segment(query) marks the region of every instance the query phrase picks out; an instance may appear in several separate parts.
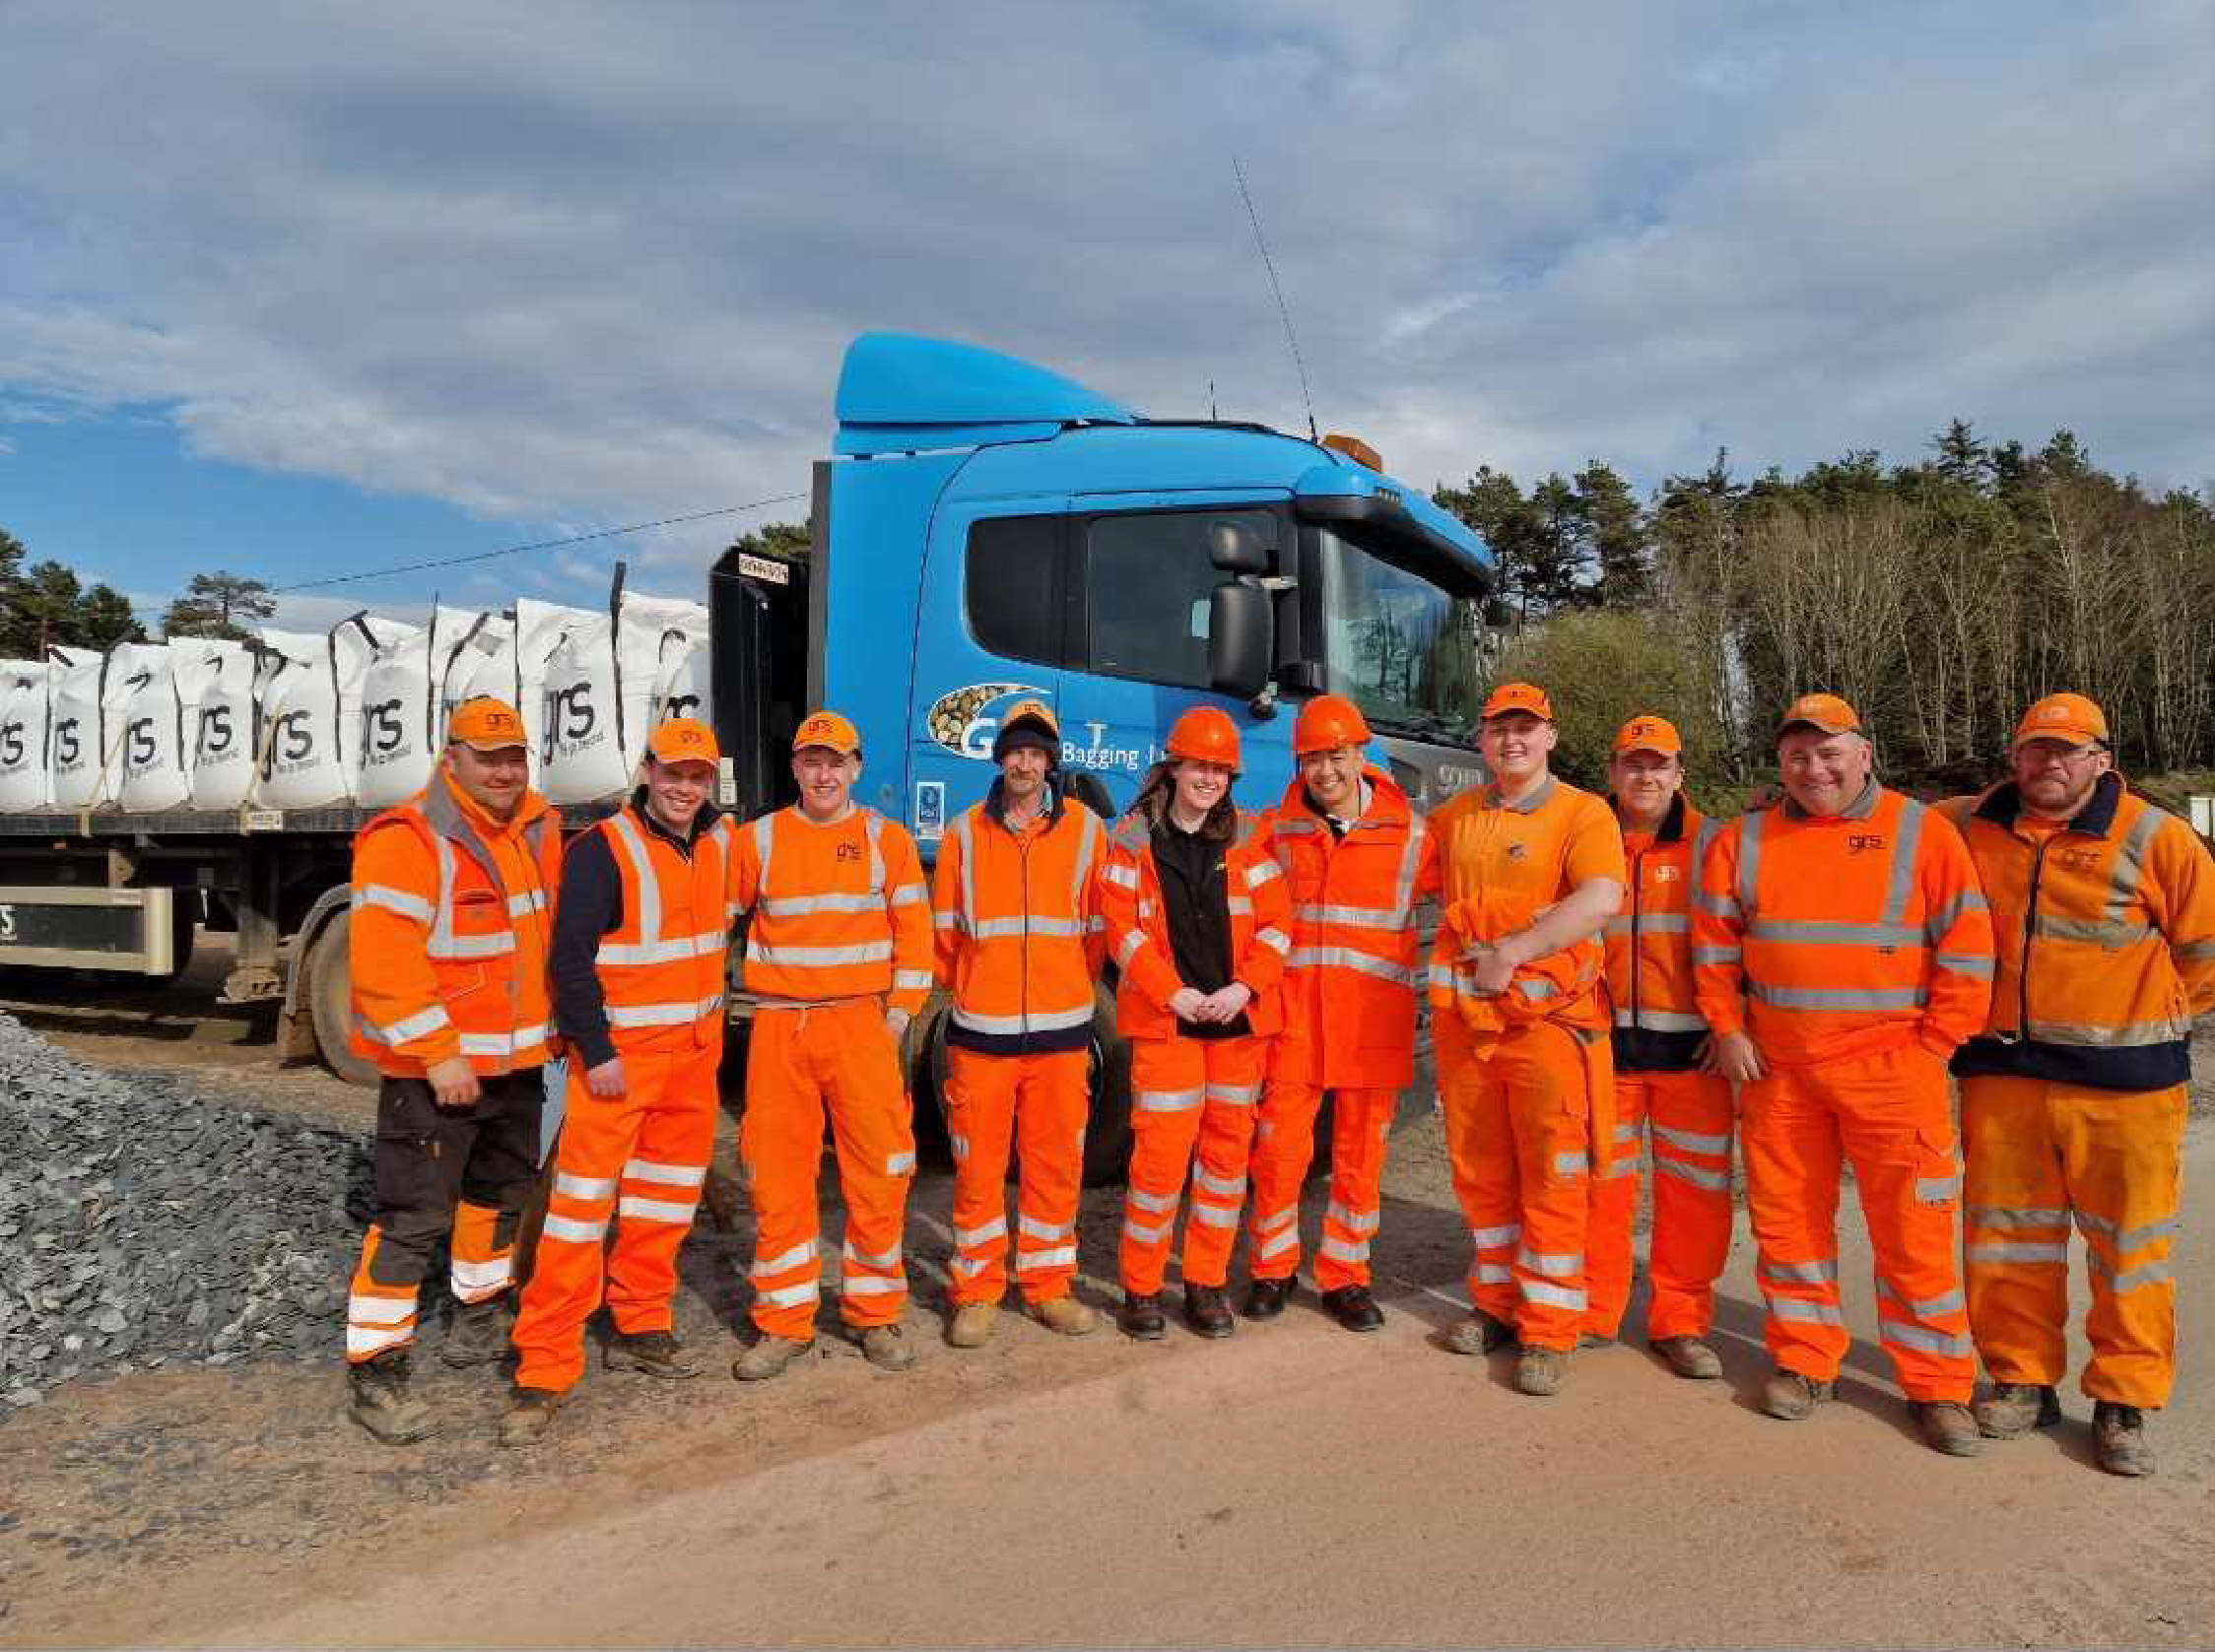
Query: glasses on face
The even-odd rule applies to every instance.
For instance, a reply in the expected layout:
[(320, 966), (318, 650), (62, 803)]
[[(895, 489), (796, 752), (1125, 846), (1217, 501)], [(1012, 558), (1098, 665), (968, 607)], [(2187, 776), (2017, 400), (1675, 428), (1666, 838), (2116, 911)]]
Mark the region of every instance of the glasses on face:
[(2017, 749), (2017, 756), (2040, 763), (2058, 761), (2072, 767), (2088, 765), (2102, 754), (2102, 748), (2096, 744), (2073, 746), (2057, 742), (2032, 741)]

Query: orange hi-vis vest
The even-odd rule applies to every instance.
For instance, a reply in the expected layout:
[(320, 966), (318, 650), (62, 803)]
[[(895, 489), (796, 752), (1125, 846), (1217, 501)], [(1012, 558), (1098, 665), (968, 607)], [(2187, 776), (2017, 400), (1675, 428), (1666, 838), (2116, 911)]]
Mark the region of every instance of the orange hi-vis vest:
[[(1120, 972), (1116, 1001), (1116, 1029), (1126, 1037), (1166, 1039), (1178, 1034), (1178, 1024), (1169, 1002), (1185, 984), (1177, 971), (1147, 822), (1136, 813), (1124, 815), (1109, 833), (1108, 857), (1101, 873), (1100, 895), (1108, 942)], [(1290, 902), (1280, 864), (1270, 855), (1259, 817), (1241, 809), (1233, 838), (1226, 846), (1225, 867), (1233, 977), (1253, 995), (1243, 1014), (1253, 1036), (1270, 1036), (1283, 1026), (1280, 985), (1292, 944)]]
[(1810, 818), (1789, 802), (1743, 816), (1722, 830), (1706, 859), (1693, 924), (1696, 996), (1701, 1016), (1717, 1036), (1747, 1030), (1770, 1064), (1803, 1066), (1874, 1053), (1915, 1041), (1942, 1057), (1985, 1024), (1993, 968), (1991, 921), (1967, 849), (1952, 825), (1934, 811), (1871, 780), (1852, 804), (1835, 818)]
[(1616, 1070), (1632, 1072), (1692, 1071), (1708, 1029), (1698, 1011), (1692, 961), (1691, 914), (1706, 853), (1723, 827), (1693, 809), (1679, 793), (1645, 846), (1634, 850), (1626, 840), (1628, 875), (1623, 907), (1605, 928), (1605, 978), (1611, 1010)]
[(1400, 787), (1379, 767), (1364, 765), (1369, 807), (1339, 834), (1309, 804), (1304, 784), (1295, 776), (1281, 804), (1263, 817), (1271, 855), (1283, 868), (1292, 905), (1292, 946), (1282, 986), (1286, 1032), (1271, 1048), (1272, 1074), (1324, 1088), (1399, 1089), (1411, 1083), (1417, 986), (1421, 980), (1415, 913), (1419, 901), (1437, 896), (1439, 876), (1436, 842)]
[(933, 909), (938, 979), (952, 994), (948, 1043), (992, 1054), (1027, 1054), (1086, 1047), (1095, 1011), (1095, 981), (1103, 952), (1095, 884), (1106, 854), (1106, 828), (1093, 810), (1057, 795), (1051, 810), (1018, 830), (999, 819), (987, 800), (958, 816), (941, 841), (935, 871)]
[(732, 890), (733, 910), (753, 912), (742, 974), (746, 990), (764, 999), (791, 1004), (820, 1004), (866, 996), (883, 996), (889, 1009), (919, 1012), (932, 984), (933, 941), (929, 899), (913, 841), (905, 828), (867, 807), (855, 806), (840, 821), (818, 825), (792, 806), (759, 818), (740, 831)]
[(542, 1065), (547, 1059), (551, 1010), (547, 963), (561, 852), (560, 818), (538, 793), (526, 791), (511, 821), (500, 824), (458, 791), (441, 770), (421, 795), (373, 818), (357, 835), (354, 851), (350, 950), (354, 1050), (390, 1078), (422, 1078), (432, 1064), (461, 1056), (481, 1075), (495, 1076)]
[(599, 942), (594, 966), (602, 990), (610, 1039), (619, 1053), (699, 1049), (721, 1039), (730, 918), (728, 892), (735, 832), (723, 817), (694, 836), (690, 859), (639, 815), (636, 804), (628, 804), (595, 827), (605, 835), (621, 885), (621, 919)]
[(1994, 914), (1997, 965), (1988, 1020), (1956, 1056), (1955, 1071), (1962, 1076), (2014, 1076), (2122, 1090), (2157, 1090), (2187, 1083), (2191, 1019), (2215, 1009), (2215, 861), (2186, 824), (2131, 793), (2117, 775), (2108, 774), (2076, 816), (2054, 832), (2033, 833), (2019, 828), (2020, 800), (2012, 781), (1939, 807), (1962, 830)]

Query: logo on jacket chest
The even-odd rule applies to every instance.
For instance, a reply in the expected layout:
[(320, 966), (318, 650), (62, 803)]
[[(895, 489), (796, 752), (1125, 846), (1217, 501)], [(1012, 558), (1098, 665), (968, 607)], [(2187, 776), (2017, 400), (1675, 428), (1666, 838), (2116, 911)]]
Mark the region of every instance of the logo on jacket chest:
[(1849, 853), (1858, 854), (1868, 851), (1880, 851), (1888, 847), (1888, 841), (1884, 834), (1871, 832), (1849, 834), (1847, 840)]
[(2073, 847), (2064, 850), (2056, 857), (2060, 867), (2072, 873), (2089, 874), (2097, 870), (2100, 854), (2097, 849)]
[(836, 860), (840, 863), (858, 863), (862, 857), (862, 851), (859, 844), (848, 842), (840, 842), (836, 849)]

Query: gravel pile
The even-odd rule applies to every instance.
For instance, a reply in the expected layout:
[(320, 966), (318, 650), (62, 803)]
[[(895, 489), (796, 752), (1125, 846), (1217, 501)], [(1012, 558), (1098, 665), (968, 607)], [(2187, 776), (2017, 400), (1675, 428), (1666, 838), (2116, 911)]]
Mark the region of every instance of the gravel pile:
[(0, 1019), (0, 1417), (77, 1376), (229, 1362), (258, 1354), (313, 1359), (336, 1357), (343, 1344), (345, 1291), (370, 1200), (369, 1143), (349, 1134), (208, 1102), (168, 1077), (118, 1075), (77, 1063), (4, 1014)]

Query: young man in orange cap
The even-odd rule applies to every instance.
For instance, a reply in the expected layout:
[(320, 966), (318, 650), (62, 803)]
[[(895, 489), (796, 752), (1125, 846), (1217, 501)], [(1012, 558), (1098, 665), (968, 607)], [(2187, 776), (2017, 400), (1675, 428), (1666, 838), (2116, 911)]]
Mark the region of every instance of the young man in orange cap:
[(1944, 1065), (1958, 1044), (1984, 1024), (1992, 987), (1992, 925), (1967, 849), (1950, 822), (1874, 780), (1872, 748), (1852, 707), (1836, 695), (1811, 693), (1788, 706), (1777, 734), (1783, 802), (1731, 823), (1706, 858), (1694, 925), (1696, 994), (1723, 1074), (1741, 1087), (1742, 1145), (1774, 1369), (1763, 1408), (1781, 1421), (1803, 1421), (1828, 1396), (1849, 1341), (1839, 1297), (1836, 1228), (1842, 1162), (1849, 1162), (1875, 1257), (1880, 1334), (1926, 1444), (1951, 1456), (1975, 1455), (1979, 1433), (1968, 1410), (1975, 1374), (1956, 1244), (1960, 1178)]
[(2030, 706), (2014, 734), (2009, 779), (1941, 808), (1963, 830), (1992, 911), (1999, 952), (1995, 988), (1985, 1025), (1956, 1053), (1967, 1167), (1966, 1265), (1970, 1329), (1994, 1388), (1973, 1408), (1984, 1435), (2003, 1439), (2060, 1420), (2056, 1387), (2065, 1370), (2070, 1224), (2084, 1235), (2092, 1294), (2084, 1329), (2093, 1354), (2080, 1384), (2093, 1401), (2098, 1463), (2118, 1476), (2153, 1473), (2143, 1415), (2166, 1405), (2175, 1378), (2176, 1288), (2170, 1257), (2178, 1224), (2181, 1136), (2186, 1115), (2190, 1021), (2215, 1009), (2215, 863), (2193, 830), (2130, 791), (2112, 766), (2108, 722), (2099, 706), (2081, 694), (2054, 694)]
[(1667, 719), (1642, 712), (1618, 730), (1609, 763), (1610, 802), (1624, 833), (1629, 883), (1622, 909), (1606, 924), (1606, 978), (1613, 1023), (1615, 1124), (1612, 1163), (1594, 1183), (1586, 1338), (1606, 1340), (1617, 1336), (1631, 1289), (1641, 1134), (1650, 1121), (1653, 1170), (1646, 1333), (1649, 1344), (1677, 1375), (1698, 1380), (1720, 1376), (1720, 1359), (1705, 1340), (1712, 1320), (1713, 1285), (1727, 1259), (1731, 1231), (1730, 1172), (1734, 1106), (1729, 1085), (1712, 1070), (1712, 1047), (1694, 994), (1690, 915), (1704, 855), (1720, 828), (1692, 808), (1685, 794), (1681, 736)]
[(792, 769), (799, 791), (798, 803), (758, 819), (740, 834), (733, 899), (738, 909), (752, 909), (743, 983), (759, 1001), (750, 1040), (741, 1140), (757, 1221), (752, 1316), (760, 1335), (732, 1368), (741, 1382), (773, 1378), (813, 1347), (821, 1281), (817, 1188), (827, 1117), (833, 1135), (847, 1217), (841, 1260), (839, 1317), (869, 1362), (890, 1372), (909, 1369), (916, 1356), (902, 1328), (907, 1293), (903, 1241), (906, 1196), (916, 1166), (910, 1108), (901, 1061), (902, 1037), (932, 986), (933, 947), (929, 898), (913, 840), (902, 826), (851, 800), (862, 762), (859, 736), (847, 718), (828, 710), (809, 714), (795, 731)]
[(694, 718), (659, 723), (649, 736), (642, 782), (624, 809), (574, 839), (564, 860), (561, 904), (550, 960), (557, 1021), (571, 1053), (551, 1196), (513, 1338), (519, 1355), (513, 1399), (502, 1430), (503, 1443), (524, 1445), (541, 1436), (584, 1368), (583, 1324), (605, 1295), (615, 1334), (605, 1363), (668, 1380), (692, 1377), (699, 1368), (671, 1332), (676, 1255), (691, 1225), (709, 1163), (722, 1045), (732, 826), (711, 801), (720, 756), (711, 730)]
[(517, 712), (503, 701), (480, 696), (455, 707), (439, 768), (422, 795), (369, 821), (355, 840), (349, 943), (356, 1046), (381, 1073), (374, 1150), (375, 1210), (350, 1290), (347, 1340), (351, 1418), (386, 1444), (408, 1443), (434, 1432), (436, 1420), (409, 1388), (419, 1288), (438, 1244), (449, 1242), (449, 1288), (457, 1305), (440, 1355), (456, 1366), (496, 1363), (507, 1353), (503, 1303), (513, 1284), (513, 1252), (519, 1218), (537, 1175), (549, 1014), (545, 973), (560, 863), (559, 818), (528, 784), (525, 739)]
[(1435, 1040), (1452, 1179), (1472, 1236), (1471, 1316), (1448, 1332), (1452, 1352), (1482, 1354), (1512, 1338), (1521, 1344), (1515, 1378), (1519, 1392), (1540, 1397), (1559, 1392), (1589, 1308), (1586, 1275), (1591, 1178), (1608, 1168), (1614, 1103), (1599, 932), (1621, 906), (1626, 875), (1622, 836), (1604, 801), (1555, 779), (1548, 762), (1558, 737), (1550, 698), (1533, 684), (1510, 683), (1495, 688), (1484, 706), (1479, 746), (1494, 778), (1449, 800), (1430, 817), (1442, 863), (1443, 911), (1431, 970)]
[(1001, 772), (983, 800), (953, 821), (939, 848), (933, 897), (938, 978), (948, 990), (946, 1111), (955, 1160), (949, 1344), (963, 1349), (983, 1346), (996, 1324), (1006, 1288), (1009, 1235), (1005, 1191), (1010, 1149), (1021, 1144), (1015, 1253), (1017, 1285), (1030, 1316), (1064, 1336), (1091, 1332), (1097, 1317), (1069, 1291), (1076, 1269), (1076, 1227), (1090, 1101), (1090, 1053), (1101, 950), (1096, 882), (1105, 854), (1106, 829), (1092, 810), (1066, 796), (1060, 784), (1058, 724), (1043, 701), (1026, 698), (1009, 707), (994, 738), (993, 755)]
[(1280, 804), (1264, 817), (1267, 840), (1290, 888), (1293, 947), (1284, 977), (1285, 1029), (1272, 1043), (1251, 1160), (1252, 1201), (1248, 1219), (1251, 1283), (1243, 1313), (1254, 1320), (1278, 1315), (1293, 1289), (1301, 1253), (1300, 1197), (1312, 1155), (1316, 1116), (1325, 1090), (1333, 1096), (1331, 1187), (1313, 1273), (1326, 1310), (1350, 1331), (1375, 1331), (1384, 1321), (1371, 1293), (1370, 1246), (1379, 1223), (1386, 1145), (1401, 1093), (1412, 1081), (1417, 966), (1416, 904), (1438, 892), (1436, 842), (1391, 775), (1363, 756), (1372, 733), (1357, 705), (1342, 696), (1322, 694), (1302, 706), (1293, 735), (1298, 772)]

